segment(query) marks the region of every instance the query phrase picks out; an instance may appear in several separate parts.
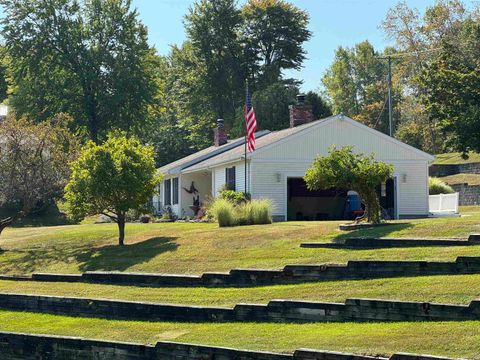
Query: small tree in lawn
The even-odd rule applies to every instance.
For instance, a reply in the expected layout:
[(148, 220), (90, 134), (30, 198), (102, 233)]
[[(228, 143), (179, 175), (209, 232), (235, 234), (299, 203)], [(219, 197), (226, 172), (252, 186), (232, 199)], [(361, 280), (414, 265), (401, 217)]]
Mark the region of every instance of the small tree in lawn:
[(66, 187), (65, 197), (71, 214), (77, 219), (82, 219), (87, 216), (101, 214), (105, 215), (118, 224), (119, 236), (119, 245), (124, 245), (126, 213), (130, 210), (144, 210), (147, 203), (154, 193), (156, 187), (161, 179), (156, 173), (153, 147), (143, 146), (137, 138), (129, 138), (120, 134), (111, 134), (103, 144), (97, 145), (92, 142), (88, 143), (77, 160), (71, 164), (72, 175)]
[(36, 124), (24, 119), (18, 120), (12, 117), (0, 123), (0, 206), (5, 210), (4, 215), (0, 216), (0, 235), (4, 229), (37, 209), (43, 203), (61, 197), (64, 187), (68, 180), (70, 170), (68, 164), (76, 155), (77, 144), (75, 139), (68, 129), (69, 116), (60, 114), (48, 121)]
[(351, 190), (358, 192), (366, 207), (366, 212), (367, 220), (372, 223), (379, 223), (381, 219), (380, 205), (376, 189), (377, 186), (388, 179), (393, 176), (393, 166), (382, 162), (376, 161), (373, 154), (369, 156), (354, 153), (351, 147), (345, 147), (339, 150), (333, 145), (329, 150), (328, 156), (324, 157), (319, 156), (315, 160), (311, 168), (308, 169), (304, 178), (309, 190), (318, 190), (336, 188)]

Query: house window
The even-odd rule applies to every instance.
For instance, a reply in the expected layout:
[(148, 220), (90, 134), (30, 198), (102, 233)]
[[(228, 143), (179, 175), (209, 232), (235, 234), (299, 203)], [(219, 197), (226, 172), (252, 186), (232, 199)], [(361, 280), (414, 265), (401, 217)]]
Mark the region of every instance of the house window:
[(169, 179), (164, 181), (164, 202), (165, 206), (171, 205), (171, 179)]
[(179, 198), (179, 178), (177, 177), (172, 180), (172, 204), (174, 205), (178, 204)]
[(232, 168), (226, 168), (226, 180), (225, 178), (226, 188), (229, 190), (236, 190), (236, 178), (235, 167), (230, 167)]

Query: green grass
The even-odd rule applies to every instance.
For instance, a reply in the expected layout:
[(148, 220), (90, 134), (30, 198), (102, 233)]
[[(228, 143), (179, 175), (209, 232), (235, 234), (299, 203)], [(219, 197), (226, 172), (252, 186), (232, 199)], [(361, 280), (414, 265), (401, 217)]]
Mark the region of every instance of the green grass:
[(462, 322), (392, 323), (367, 323), (275, 324), (235, 323), (213, 324), (193, 323), (183, 324), (164, 322), (142, 322), (79, 318), (40, 314), (0, 311), (0, 331), (26, 332), (30, 333), (60, 335), (143, 343), (155, 343), (159, 341), (171, 341), (258, 350), (266, 350), (290, 352), (298, 348), (324, 349), (374, 355), (390, 355), (395, 352), (425, 353), (434, 355), (478, 359), (480, 354), (480, 321)]
[[(97, 270), (133, 271), (198, 274), (207, 271), (226, 271), (236, 267), (259, 268), (280, 268), (287, 264), (326, 263), (344, 263), (351, 259), (420, 260), (453, 260), (458, 256), (480, 256), (480, 246), (377, 249), (368, 250), (332, 249), (308, 249), (298, 247), (304, 241), (334, 241), (350, 236), (363, 236), (443, 238), (465, 238), (471, 233), (480, 232), (480, 207), (461, 208), (462, 218), (426, 219), (396, 222), (388, 226), (345, 233), (338, 230), (339, 222), (293, 222), (219, 229), (216, 224), (169, 223), (165, 224), (127, 224), (127, 247), (121, 248), (116, 245), (117, 230), (115, 224), (9, 228), (0, 237), (0, 273), (23, 274), (34, 272), (74, 273)], [(148, 343), (165, 340), (260, 350), (289, 351), (302, 347), (351, 352), (374, 355), (388, 355), (400, 351), (457, 357), (480, 358), (480, 322), (379, 323), (349, 324), (328, 323), (314, 324), (257, 324), (251, 323), (219, 324), (116, 321), (0, 311), (0, 331), (52, 334)], [(347, 298), (362, 297), (466, 304), (480, 296), (480, 274), (315, 283), (292, 285), (218, 289), (196, 288), (156, 288), (84, 284), (0, 281), (0, 292), (89, 297), (203, 305), (228, 306), (241, 302), (265, 303), (274, 298), (325, 301), (343, 301)]]
[(439, 276), (421, 277), (327, 282), (242, 288), (158, 288), (71, 283), (28, 282), (0, 281), (0, 292), (75, 297), (117, 299), (135, 301), (213, 306), (233, 306), (238, 303), (266, 303), (273, 299), (289, 299), (334, 302), (344, 302), (346, 298), (369, 298), (414, 301), (427, 302), (469, 304), (473, 300), (480, 297), (480, 275), (456, 275), (454, 276)]
[(435, 159), (434, 164), (454, 164), (469, 163), (480, 162), (480, 154), (472, 152), (468, 153), (469, 156), (468, 159), (464, 159), (461, 157), (461, 153), (455, 152), (457, 153), (449, 153), (439, 154), (435, 155)]
[(0, 255), (0, 273), (25, 274), (35, 272), (76, 273), (86, 271), (107, 270), (198, 274), (207, 271), (227, 271), (236, 267), (259, 268), (280, 268), (287, 264), (325, 263), (343, 263), (352, 259), (453, 260), (458, 256), (480, 256), (480, 246), (464, 247), (439, 247), (361, 250), (337, 249), (307, 249), (298, 247), (303, 241), (331, 241), (350, 236), (375, 236), (463, 238), (474, 232), (480, 232), (480, 207), (469, 207), (460, 209), (465, 216), (458, 218), (427, 219), (393, 222), (393, 225), (345, 233), (338, 230), (339, 222), (291, 222), (233, 228), (220, 228), (215, 224), (170, 223), (156, 224), (127, 224), (127, 247), (121, 248), (116, 245), (117, 230), (115, 224), (80, 225), (34, 228), (8, 228), (0, 237), (0, 248), (4, 250)]
[(462, 184), (466, 183), (470, 185), (480, 185), (480, 174), (454, 174), (456, 175), (452, 175), (439, 178), (441, 180), (449, 185)]

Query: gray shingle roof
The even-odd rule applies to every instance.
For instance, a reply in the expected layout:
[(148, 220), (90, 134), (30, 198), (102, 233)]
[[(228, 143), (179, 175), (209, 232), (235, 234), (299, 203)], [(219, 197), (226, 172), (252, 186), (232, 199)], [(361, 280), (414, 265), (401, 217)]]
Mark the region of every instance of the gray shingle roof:
[[(217, 165), (242, 159), (244, 155), (244, 146), (237, 146), (228, 150), (210, 157), (209, 158), (187, 167), (183, 168), (184, 172), (196, 171)], [(289, 136), (308, 129), (334, 117), (332, 116), (324, 119), (317, 120), (307, 124), (297, 126), (297, 127), (271, 132), (256, 138), (256, 151)], [(240, 145), (244, 144), (243, 138)]]
[[(181, 172), (182, 170), (195, 165), (219, 155), (232, 149), (236, 147), (243, 148), (244, 138), (240, 138), (235, 139), (231, 140), (228, 140), (227, 144), (218, 147), (216, 146), (211, 146), (202, 150), (173, 162), (166, 165), (158, 169), (159, 172), (165, 174), (173, 174)], [(256, 137), (259, 138), (271, 132), (267, 130), (256, 132)]]

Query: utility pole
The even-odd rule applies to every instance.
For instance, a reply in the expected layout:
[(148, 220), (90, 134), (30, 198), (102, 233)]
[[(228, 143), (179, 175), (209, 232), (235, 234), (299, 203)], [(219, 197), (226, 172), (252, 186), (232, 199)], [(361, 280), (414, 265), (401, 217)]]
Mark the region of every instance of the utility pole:
[(392, 113), (393, 109), (392, 100), (392, 73), (391, 69), (392, 57), (388, 55), (388, 93), (389, 113), (389, 134), (392, 138), (393, 136), (393, 118)]

